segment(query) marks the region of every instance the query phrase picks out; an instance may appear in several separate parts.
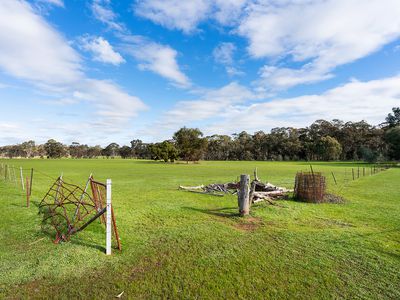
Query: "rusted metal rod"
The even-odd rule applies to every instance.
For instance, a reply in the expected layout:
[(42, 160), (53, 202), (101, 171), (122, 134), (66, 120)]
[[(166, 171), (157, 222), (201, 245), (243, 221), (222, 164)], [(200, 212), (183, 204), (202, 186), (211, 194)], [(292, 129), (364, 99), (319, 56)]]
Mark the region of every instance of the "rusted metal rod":
[(79, 228), (78, 229), (74, 228), (69, 232), (72, 234), (73, 234), (77, 232), (81, 231), (87, 227), (90, 224), (105, 213), (106, 212), (106, 208), (104, 208), (100, 211), (84, 224)]

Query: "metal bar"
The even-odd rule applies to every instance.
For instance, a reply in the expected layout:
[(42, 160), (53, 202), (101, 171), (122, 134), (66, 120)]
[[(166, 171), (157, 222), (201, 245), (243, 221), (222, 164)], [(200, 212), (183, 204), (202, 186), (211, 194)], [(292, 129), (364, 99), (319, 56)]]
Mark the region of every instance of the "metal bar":
[(93, 176), (91, 181), (96, 184), (101, 186), (106, 187), (106, 184), (93, 180)]
[(106, 218), (106, 255), (111, 255), (111, 238), (112, 234), (111, 227), (111, 195), (112, 197), (111, 191), (112, 183), (111, 179), (107, 179), (106, 184), (107, 184), (106, 195), (107, 193), (106, 202), (106, 209), (107, 213)]
[(117, 228), (115, 216), (112, 204), (111, 206), (112, 220), (114, 232), (117, 243), (118, 250), (122, 251), (121, 242), (119, 236), (118, 230)]
[(75, 219), (79, 212), (80, 205), (84, 197), (90, 182), (91, 176), (92, 178), (92, 172), (89, 176), (89, 177), (86, 183), (84, 191), (80, 197), (78, 204), (76, 208), (72, 222), (74, 222)]
[(106, 208), (104, 208), (104, 209), (100, 211), (84, 224), (79, 228), (78, 229), (74, 228), (70, 231), (70, 234), (73, 234), (83, 230), (84, 229), (95, 220), (106, 212)]

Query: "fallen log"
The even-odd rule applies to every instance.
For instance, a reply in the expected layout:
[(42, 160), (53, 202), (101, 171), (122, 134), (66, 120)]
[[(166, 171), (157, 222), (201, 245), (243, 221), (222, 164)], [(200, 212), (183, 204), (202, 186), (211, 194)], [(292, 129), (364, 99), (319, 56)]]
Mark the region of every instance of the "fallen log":
[(179, 189), (187, 190), (191, 190), (202, 189), (204, 188), (204, 185), (199, 185), (201, 186), (179, 186)]
[(286, 192), (285, 191), (275, 190), (277, 191), (261, 192), (254, 192), (254, 196), (259, 198), (267, 196), (278, 196), (286, 194)]

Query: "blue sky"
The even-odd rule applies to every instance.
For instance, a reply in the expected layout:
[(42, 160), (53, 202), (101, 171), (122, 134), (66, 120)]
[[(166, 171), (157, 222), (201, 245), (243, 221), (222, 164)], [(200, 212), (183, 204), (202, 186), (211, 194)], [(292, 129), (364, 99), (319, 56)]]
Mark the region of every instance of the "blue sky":
[(246, 130), (251, 133), (280, 126), (305, 127), (315, 120), (339, 118), (348, 121), (364, 120), (379, 125), (394, 106), (400, 106), (400, 2), (396, 0), (197, 0), (188, 1), (168, 0), (87, 0), (1, 0), (0, 5), (0, 145), (22, 142), (31, 138), (40, 143), (52, 138), (68, 144), (74, 141), (105, 145), (111, 142), (126, 144), (137, 138), (150, 142), (170, 138), (175, 131), (183, 126), (198, 127), (206, 134), (230, 134)]

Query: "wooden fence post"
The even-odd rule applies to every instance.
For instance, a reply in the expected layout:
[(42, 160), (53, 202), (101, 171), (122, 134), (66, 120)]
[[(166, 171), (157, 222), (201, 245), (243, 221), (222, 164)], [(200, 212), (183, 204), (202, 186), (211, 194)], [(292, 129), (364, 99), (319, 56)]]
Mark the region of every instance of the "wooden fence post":
[(112, 184), (111, 179), (107, 179), (106, 184), (106, 255), (111, 255), (111, 235), (112, 237), (111, 222), (112, 215), (111, 208), (111, 188)]
[(31, 206), (30, 205), (30, 190), (29, 177), (26, 177), (26, 193), (27, 203), (27, 207)]
[(250, 211), (249, 204), (250, 206), (249, 200), (250, 186), (249, 188), (250, 182), (250, 177), (251, 176), (242, 174), (240, 177), (240, 184), (238, 196), (239, 210), (240, 215), (243, 216), (249, 215), (249, 209)]
[(355, 180), (354, 169), (353, 167), (352, 169), (352, 176), (353, 180)]

